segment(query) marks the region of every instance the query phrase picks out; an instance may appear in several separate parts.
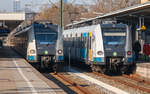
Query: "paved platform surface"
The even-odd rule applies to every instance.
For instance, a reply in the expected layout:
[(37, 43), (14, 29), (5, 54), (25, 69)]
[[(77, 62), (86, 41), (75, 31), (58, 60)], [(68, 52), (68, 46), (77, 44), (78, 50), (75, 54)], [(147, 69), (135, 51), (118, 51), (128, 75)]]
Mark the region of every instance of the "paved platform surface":
[(29, 64), (22, 58), (18, 55), (12, 50), (8, 48), (0, 48), (0, 94), (67, 94), (61, 88), (51, 81), (47, 79), (37, 71)]
[(137, 66), (136, 73), (144, 77), (149, 78), (150, 78), (150, 62), (146, 62), (148, 63), (138, 63)]

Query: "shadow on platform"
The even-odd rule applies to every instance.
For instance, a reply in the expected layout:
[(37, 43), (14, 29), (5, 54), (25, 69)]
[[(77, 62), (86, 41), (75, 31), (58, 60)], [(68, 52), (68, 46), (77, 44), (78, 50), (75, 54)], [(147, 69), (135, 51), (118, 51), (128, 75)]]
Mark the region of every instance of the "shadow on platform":
[(5, 59), (10, 60), (8, 59), (12, 60), (12, 58), (22, 58), (22, 56), (18, 55), (14, 50), (6, 46), (5, 46), (1, 48), (0, 49), (0, 61), (7, 60)]

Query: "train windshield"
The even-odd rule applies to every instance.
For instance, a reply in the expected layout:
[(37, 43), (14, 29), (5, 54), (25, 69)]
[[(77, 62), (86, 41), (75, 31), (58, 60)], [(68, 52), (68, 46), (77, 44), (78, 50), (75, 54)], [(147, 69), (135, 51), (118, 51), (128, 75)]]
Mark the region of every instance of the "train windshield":
[(104, 36), (104, 45), (124, 45), (125, 43), (125, 36)]
[(36, 39), (37, 43), (44, 44), (52, 44), (56, 43), (57, 37), (57, 33), (39, 33), (37, 34), (36, 35)]
[(103, 30), (104, 44), (105, 45), (113, 45), (111, 46), (116, 45), (125, 45), (126, 39), (126, 31), (125, 33), (126, 29), (124, 28), (104, 28)]

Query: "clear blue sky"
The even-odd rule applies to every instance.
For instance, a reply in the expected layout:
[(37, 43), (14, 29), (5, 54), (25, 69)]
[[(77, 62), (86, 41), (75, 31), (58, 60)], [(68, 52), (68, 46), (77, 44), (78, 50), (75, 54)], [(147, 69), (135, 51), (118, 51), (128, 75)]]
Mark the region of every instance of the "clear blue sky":
[[(40, 6), (41, 5), (45, 4), (49, 2), (49, 0), (20, 0), (21, 2), (21, 9), (24, 9), (24, 5), (27, 4), (31, 3), (32, 1), (33, 3), (33, 5), (39, 5), (35, 7), (34, 6), (34, 10), (36, 10), (37, 11)], [(0, 0), (0, 11), (4, 11), (11, 12), (13, 11), (13, 1), (15, 0)], [(84, 1), (81, 3), (85, 3), (86, 2), (87, 4), (87, 1), (92, 1), (90, 0), (66, 0), (70, 2), (74, 1), (76, 1), (72, 3), (78, 3), (82, 1)], [(51, 0), (52, 2), (56, 2), (60, 0)]]

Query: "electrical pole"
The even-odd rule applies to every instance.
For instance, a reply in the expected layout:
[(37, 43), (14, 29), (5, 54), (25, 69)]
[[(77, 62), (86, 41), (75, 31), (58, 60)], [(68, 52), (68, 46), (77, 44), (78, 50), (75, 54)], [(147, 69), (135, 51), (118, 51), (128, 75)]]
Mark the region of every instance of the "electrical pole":
[(64, 4), (63, 0), (60, 0), (60, 21), (61, 31), (62, 33), (64, 28), (63, 27), (63, 2)]

